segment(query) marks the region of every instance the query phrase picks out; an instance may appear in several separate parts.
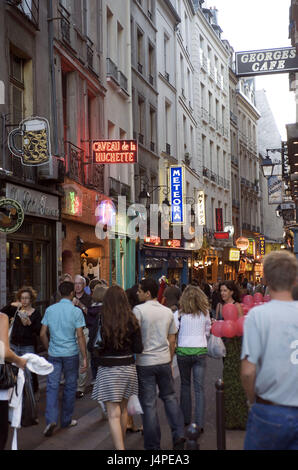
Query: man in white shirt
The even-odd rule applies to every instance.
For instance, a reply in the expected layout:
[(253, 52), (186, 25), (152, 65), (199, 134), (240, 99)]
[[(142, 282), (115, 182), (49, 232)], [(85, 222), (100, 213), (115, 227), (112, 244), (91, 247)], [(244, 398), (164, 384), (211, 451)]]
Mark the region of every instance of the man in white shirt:
[(242, 383), (247, 395), (251, 408), (248, 418), (244, 450), (298, 450), (298, 302), (293, 301), (291, 290), (295, 283), (298, 270), (298, 264), (294, 255), (285, 251), (271, 253), (264, 258), (264, 276), (270, 292), (271, 301), (250, 310), (244, 323), (244, 333), (242, 347), (242, 367), (241, 371)]
[(139, 396), (143, 411), (144, 443), (145, 450), (160, 450), (161, 432), (157, 412), (157, 398), (156, 385), (159, 389), (159, 397), (163, 400), (168, 421), (171, 428), (174, 449), (184, 449), (184, 422), (182, 413), (175, 394), (171, 365), (175, 350), (177, 332), (172, 311), (168, 308), (163, 306), (157, 301), (159, 284), (151, 277), (140, 281), (138, 292), (139, 301), (144, 303), (135, 307), (133, 311), (140, 323), (144, 348), (143, 353), (137, 356), (137, 368), (139, 384)]

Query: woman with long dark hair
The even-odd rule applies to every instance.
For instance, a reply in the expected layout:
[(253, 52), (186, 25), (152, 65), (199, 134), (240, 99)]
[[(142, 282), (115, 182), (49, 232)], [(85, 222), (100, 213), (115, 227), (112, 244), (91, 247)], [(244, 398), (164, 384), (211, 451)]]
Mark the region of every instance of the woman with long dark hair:
[(140, 354), (143, 350), (140, 326), (136, 318), (132, 312), (127, 296), (122, 288), (118, 286), (112, 286), (107, 291), (103, 299), (102, 313), (100, 317), (100, 322), (101, 334), (104, 346), (97, 361), (98, 368), (96, 380), (91, 398), (105, 403), (107, 410), (111, 434), (116, 450), (125, 450), (124, 441), (126, 431), (128, 414), (127, 413), (127, 403), (129, 398), (133, 395), (138, 395), (138, 384), (134, 353)]
[[(223, 379), (225, 386), (225, 424), (227, 429), (245, 429), (248, 415), (248, 411), (246, 403), (246, 396), (240, 381), (240, 375), (242, 339), (241, 337), (225, 338), (226, 356), (224, 360)], [(229, 304), (233, 304), (236, 306), (238, 313), (238, 318), (244, 314), (240, 303), (240, 293), (234, 281), (224, 281), (220, 283), (219, 287), (222, 303), (218, 304), (217, 315), (217, 319), (222, 317), (222, 311), (223, 305)]]

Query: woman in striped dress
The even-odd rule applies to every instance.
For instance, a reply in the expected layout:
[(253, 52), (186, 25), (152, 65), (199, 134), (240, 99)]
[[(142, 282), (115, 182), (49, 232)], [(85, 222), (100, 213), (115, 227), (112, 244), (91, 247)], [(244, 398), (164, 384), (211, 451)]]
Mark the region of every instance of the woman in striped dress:
[(181, 381), (180, 405), (183, 413), (185, 426), (189, 425), (192, 421), (191, 379), (191, 374), (193, 374), (193, 378), (195, 401), (195, 422), (202, 433), (204, 426), (204, 411), (205, 407), (204, 390), (207, 350), (207, 337), (210, 333), (211, 323), (209, 312), (209, 305), (208, 298), (200, 288), (195, 286), (190, 285), (184, 291), (180, 300), (180, 311), (174, 314), (175, 321), (178, 331), (177, 347), (176, 352)]
[(143, 350), (141, 332), (138, 321), (132, 312), (126, 295), (123, 289), (118, 286), (112, 286), (107, 291), (103, 299), (101, 319), (101, 333), (104, 346), (97, 360), (98, 370), (95, 384), (92, 395), (92, 399), (105, 403), (108, 415), (109, 424), (112, 437), (116, 450), (125, 450), (124, 441), (127, 425), (127, 402), (131, 395), (138, 395), (138, 384), (134, 354), (140, 354)]

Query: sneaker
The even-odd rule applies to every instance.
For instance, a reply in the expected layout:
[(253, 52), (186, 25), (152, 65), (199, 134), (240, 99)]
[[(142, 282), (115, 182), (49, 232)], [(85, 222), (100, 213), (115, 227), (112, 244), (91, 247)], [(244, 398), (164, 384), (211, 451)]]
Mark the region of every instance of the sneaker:
[(56, 426), (56, 423), (49, 423), (44, 430), (43, 433), (45, 437), (50, 437), (53, 433), (54, 430)]
[(72, 420), (68, 426), (69, 427), (73, 427), (77, 425), (78, 423), (78, 421), (76, 420)]

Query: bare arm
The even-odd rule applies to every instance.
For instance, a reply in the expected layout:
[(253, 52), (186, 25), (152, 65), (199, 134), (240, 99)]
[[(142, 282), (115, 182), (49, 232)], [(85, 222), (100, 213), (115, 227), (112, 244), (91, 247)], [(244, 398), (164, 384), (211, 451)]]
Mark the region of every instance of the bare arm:
[(176, 343), (176, 334), (169, 334), (168, 337), (170, 352), (171, 358), (171, 362), (173, 361), (174, 353), (175, 355)]
[(49, 343), (47, 333), (48, 328), (47, 325), (42, 325), (40, 333), (40, 338), (44, 347), (46, 351), (48, 351)]
[(82, 355), (83, 357), (83, 367), (81, 367), (81, 370), (83, 370), (87, 369), (87, 357), (86, 342), (82, 327), (76, 329), (79, 347)]
[(236, 305), (238, 312), (238, 317), (240, 317), (244, 315), (242, 307), (240, 303), (236, 303)]
[(250, 362), (246, 359), (241, 360), (241, 379), (242, 385), (246, 393), (248, 399), (250, 403), (254, 403), (255, 399), (255, 389), (256, 369), (256, 365)]
[(7, 315), (0, 312), (0, 340), (4, 345), (4, 358), (0, 358), (0, 359), (4, 359), (8, 362), (15, 363), (19, 368), (24, 369), (27, 361), (18, 356), (10, 349), (9, 342), (8, 332), (9, 330), (9, 324)]

